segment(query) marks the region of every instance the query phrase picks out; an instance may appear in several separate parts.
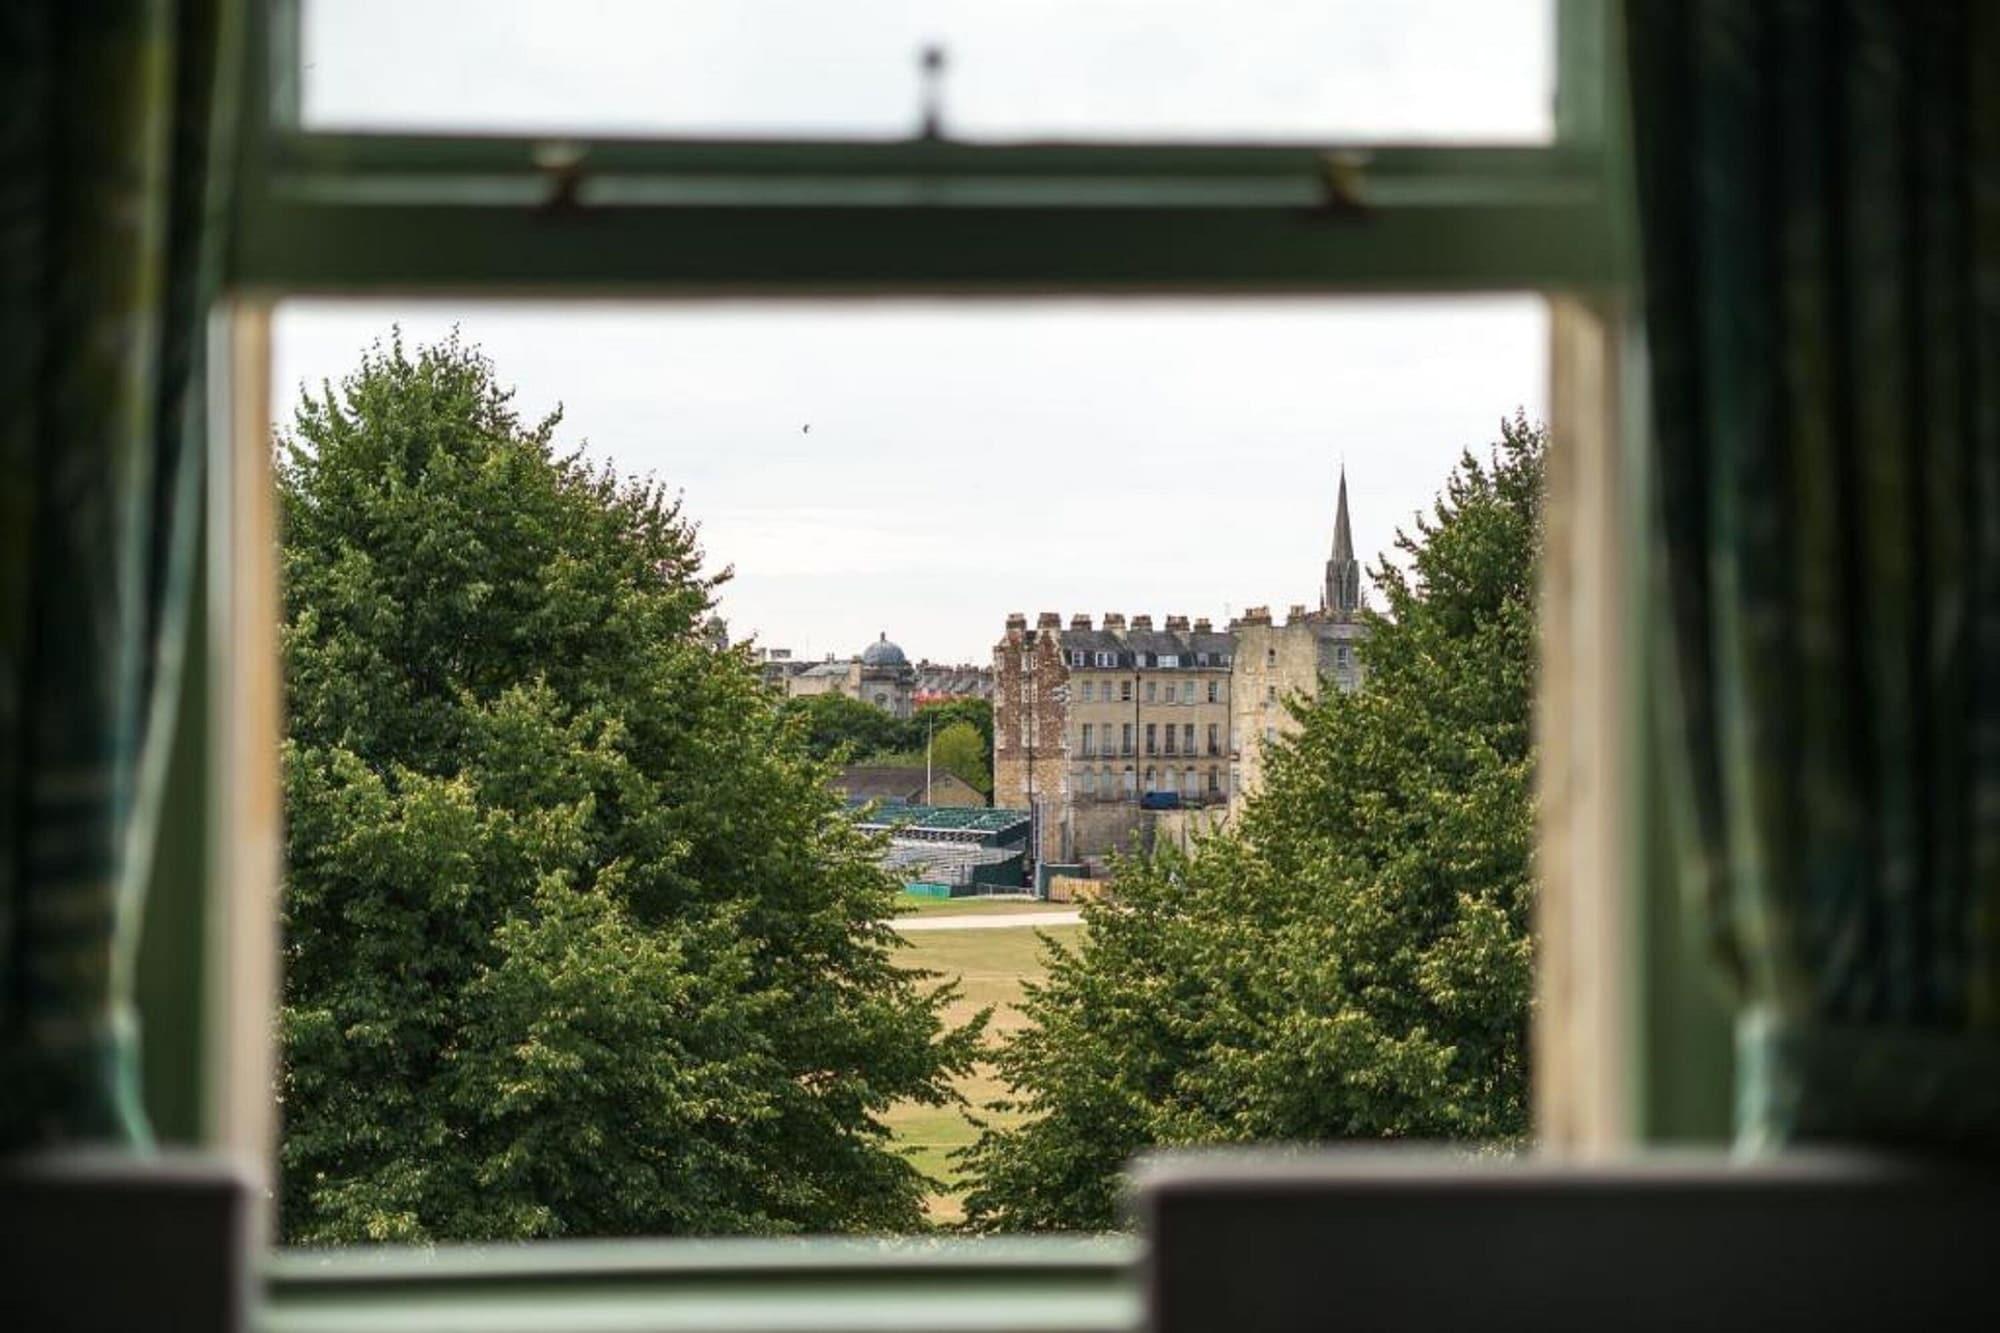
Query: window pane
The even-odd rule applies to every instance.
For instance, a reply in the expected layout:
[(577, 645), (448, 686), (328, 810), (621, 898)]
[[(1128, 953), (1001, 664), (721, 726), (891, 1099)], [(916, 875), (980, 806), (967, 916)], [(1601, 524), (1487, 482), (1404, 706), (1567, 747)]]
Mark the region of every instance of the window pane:
[[(1441, 543), (1436, 584), (1451, 614), (1389, 601), (1384, 559), (1424, 579), (1395, 537), (1438, 528), (1434, 507), (1471, 454), (1490, 477), (1515, 413), (1545, 414), (1547, 317), (1539, 299), (695, 302), (679, 304), (284, 303), (275, 323), (287, 672), (283, 1229), (288, 1242), (916, 1229), (965, 1219), (977, 1122), (1029, 1133), (991, 1057), (1031, 1025), (1043, 930), (1102, 969), (1072, 904), (1034, 902), (1037, 886), (1120, 902), (1125, 876), (1161, 876), (1129, 900), (1164, 911), (1146, 930), (1211, 932), (1125, 957), (1212, 961), (1222, 972), (1174, 977), (1195, 1008), (1255, 994), (1276, 1035), (1323, 1014), (1276, 922), (1180, 915), (1170, 878), (1226, 873), (1189, 904), (1271, 901), (1306, 914), (1351, 892), (1415, 905), (1408, 922), (1371, 928), (1390, 970), (1435, 954), (1442, 1000), (1408, 977), (1379, 1018), (1483, 1043), (1525, 1021), (1524, 944), (1484, 916), (1443, 932), (1435, 904), (1479, 901), (1526, 932), (1528, 542), (1504, 513)], [(1476, 1078), (1346, 1108), (1373, 1137), (1524, 1133), (1523, 1050), (1479, 1048)], [(1326, 1138), (1336, 1124), (1287, 1077), (1254, 1085), (1275, 1098), (1269, 1137)], [(1201, 840), (1261, 828), (1314, 843), (1287, 861), (1200, 860)], [(1371, 682), (1370, 636), (1405, 632), (1396, 708), (1372, 707)], [(1253, 821), (1249, 801), (1274, 781), (1321, 785), (1302, 820)], [(1233, 1020), (1195, 1078), (1241, 1057), (1266, 1076), (1284, 1062)], [(1309, 890), (1239, 893), (1226, 878), (1265, 863), (1318, 867)], [(1144, 1028), (1074, 1035), (1105, 1044), (1103, 1069), (1149, 1050)], [(948, 1033), (991, 1004), (994, 1027), (946, 1070)], [(933, 1016), (912, 967), (964, 984)], [(1160, 515), (1215, 514), (1209, 531), (1164, 532)], [(1158, 1122), (1213, 1128), (1199, 1099)], [(1099, 1164), (1109, 1180), (1139, 1143), (1109, 1143)], [(1095, 1089), (1049, 1086), (1072, 1106)]]
[(1238, 5), (1206, 0), (848, 0), (594, 0), (560, 5), (543, 0), (306, 0), (301, 74), (307, 125), (317, 128), (410, 128), (806, 138), (902, 138), (916, 133), (924, 120), (919, 51), (934, 45), (946, 54), (938, 80), (944, 133), (968, 140), (1275, 140), (1390, 139), (1539, 142), (1551, 135), (1552, 0), (1266, 0)]

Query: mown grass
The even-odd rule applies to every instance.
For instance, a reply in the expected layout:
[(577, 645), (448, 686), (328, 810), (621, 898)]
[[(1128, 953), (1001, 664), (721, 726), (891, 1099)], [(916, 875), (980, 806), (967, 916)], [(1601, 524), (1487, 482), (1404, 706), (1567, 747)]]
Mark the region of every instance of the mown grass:
[[(1024, 982), (1044, 976), (1038, 936), (1045, 935), (1072, 945), (1081, 926), (1014, 928), (931, 931), (907, 935), (910, 945), (897, 953), (902, 965), (925, 968), (960, 982), (961, 994), (946, 1011), (947, 1022), (961, 1023), (985, 1006), (995, 1010), (988, 1032), (989, 1045), (1029, 1022), (1018, 1008)], [(940, 1108), (905, 1102), (892, 1108), (886, 1118), (898, 1145), (928, 1175), (945, 1183), (926, 1205), (932, 1221), (945, 1225), (963, 1218), (962, 1185), (949, 1153), (972, 1142), (978, 1132), (961, 1107)], [(1004, 1124), (1015, 1117), (989, 1109), (1007, 1091), (990, 1066), (982, 1063), (956, 1085), (981, 1119)]]
[(1061, 910), (1067, 905), (1023, 897), (1019, 898), (965, 897), (950, 899), (922, 898), (904, 894), (898, 898), (898, 914), (930, 916), (983, 915)]

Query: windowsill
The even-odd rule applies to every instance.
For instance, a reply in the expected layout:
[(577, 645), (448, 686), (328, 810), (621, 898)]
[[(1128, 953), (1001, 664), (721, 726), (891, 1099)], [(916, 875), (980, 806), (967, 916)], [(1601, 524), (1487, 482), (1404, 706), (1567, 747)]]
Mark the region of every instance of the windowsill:
[(769, 1240), (552, 1242), (511, 1246), (280, 1252), (266, 1262), (267, 1294), (253, 1326), (263, 1333), (459, 1333), (594, 1333), (598, 1330), (813, 1330), (817, 1333), (860, 1333), (864, 1330), (939, 1330), (948, 1333), (1105, 1333), (1139, 1327), (1138, 1243), (1122, 1237), (947, 1240)]

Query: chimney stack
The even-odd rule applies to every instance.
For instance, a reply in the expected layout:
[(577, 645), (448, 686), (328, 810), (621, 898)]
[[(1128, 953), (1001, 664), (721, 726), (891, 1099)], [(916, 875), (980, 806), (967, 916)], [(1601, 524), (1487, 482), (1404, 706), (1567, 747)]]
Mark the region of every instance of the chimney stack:
[(1306, 613), (1305, 604), (1292, 604), (1288, 611), (1288, 623), (1303, 623)]
[(1059, 630), (1061, 626), (1061, 618), (1059, 613), (1045, 611), (1038, 614), (1038, 629), (1047, 630)]
[(1007, 615), (1006, 628), (1010, 631), (1026, 631), (1026, 618), (1024, 613), (1016, 612)]
[(1131, 624), (1134, 631), (1152, 631), (1153, 627), (1150, 614), (1134, 614)]
[(1207, 633), (1212, 632), (1212, 622), (1207, 618), (1196, 618), (1193, 623), (1193, 630), (1197, 633)]
[(1108, 612), (1103, 615), (1103, 627), (1106, 631), (1117, 632), (1123, 632), (1127, 626), (1123, 613)]
[(1072, 632), (1090, 632), (1093, 628), (1091, 617), (1086, 614), (1074, 614), (1071, 618), (1069, 627)]

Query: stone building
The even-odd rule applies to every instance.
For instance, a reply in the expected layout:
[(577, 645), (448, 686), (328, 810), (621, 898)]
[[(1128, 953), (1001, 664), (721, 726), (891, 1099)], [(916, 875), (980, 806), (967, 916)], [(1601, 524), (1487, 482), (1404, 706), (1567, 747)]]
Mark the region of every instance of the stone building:
[(1266, 607), (1253, 608), (1220, 632), (1207, 620), (1169, 614), (1157, 629), (1149, 615), (1062, 618), (1045, 611), (1031, 629), (1024, 614), (1011, 615), (994, 655), (994, 802), (1030, 811), (1038, 858), (1057, 863), (1093, 862), (1113, 851), (1147, 850), (1166, 831), (1179, 840), (1190, 825), (1213, 823), (1203, 812), (1228, 810), (1261, 781), (1265, 746), (1294, 726), (1284, 700), (1294, 695), (1315, 696), (1325, 680), (1350, 690), (1362, 679), (1355, 643), (1364, 633), (1359, 565), (1353, 554), (1344, 472), (1340, 484), (1333, 543), (1316, 611), (1296, 604), (1284, 622), (1275, 624)]
[(1106, 614), (1101, 625), (1080, 614), (1064, 626), (1059, 615), (1043, 613), (1031, 631), (1024, 615), (1012, 615), (995, 654), (995, 804), (1028, 809), (1036, 822), (1035, 843), (1043, 859), (1064, 862), (1140, 846), (1144, 807), (1186, 807), (1224, 804), (1228, 798), (1231, 637), (1205, 621), (1170, 614), (1157, 629), (1149, 615)]
[(914, 699), (917, 706), (959, 698), (991, 698), (993, 693), (993, 674), (989, 665), (934, 663), (924, 660), (917, 663)]
[(1367, 630), (1361, 619), (1361, 568), (1353, 550), (1344, 468), (1339, 485), (1334, 535), (1317, 610), (1309, 613), (1303, 604), (1294, 604), (1283, 623), (1275, 623), (1267, 607), (1252, 607), (1230, 626), (1237, 643), (1236, 684), (1231, 722), (1238, 750), (1230, 788), (1245, 796), (1262, 785), (1264, 748), (1297, 728), (1286, 701), (1293, 696), (1311, 699), (1328, 681), (1341, 690), (1353, 690), (1363, 677), (1356, 646)]
[(824, 661), (808, 663), (793, 658), (788, 649), (761, 649), (757, 664), (767, 684), (791, 697), (838, 693), (873, 705), (899, 718), (910, 717), (918, 694), (919, 675), (900, 647), (882, 635), (853, 658), (842, 660), (829, 656)]

